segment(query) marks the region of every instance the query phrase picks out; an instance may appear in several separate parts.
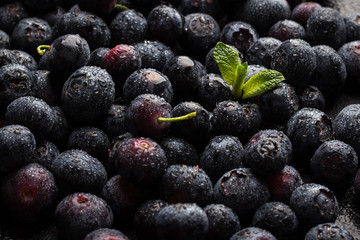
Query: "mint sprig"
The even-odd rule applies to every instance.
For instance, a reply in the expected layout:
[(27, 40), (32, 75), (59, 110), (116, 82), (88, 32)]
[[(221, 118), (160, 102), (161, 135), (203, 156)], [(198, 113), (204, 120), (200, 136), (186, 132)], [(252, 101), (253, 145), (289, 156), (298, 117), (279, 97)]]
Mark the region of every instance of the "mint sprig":
[(213, 55), (222, 76), (227, 83), (232, 86), (232, 90), (233, 96), (237, 99), (244, 99), (254, 97), (258, 95), (262, 94), (274, 88), (281, 82), (285, 80), (284, 76), (279, 72), (275, 70), (265, 70), (258, 73), (253, 76), (244, 84), (247, 73), (247, 69), (248, 65), (247, 62), (243, 63), (242, 64), (237, 51), (230, 46), (221, 42), (218, 42), (215, 48)]

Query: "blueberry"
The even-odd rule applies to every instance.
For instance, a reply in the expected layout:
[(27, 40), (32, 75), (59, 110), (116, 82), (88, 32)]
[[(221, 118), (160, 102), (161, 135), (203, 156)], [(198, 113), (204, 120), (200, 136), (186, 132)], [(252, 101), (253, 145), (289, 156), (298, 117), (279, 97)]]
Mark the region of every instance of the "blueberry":
[(246, 58), (249, 64), (254, 64), (261, 65), (267, 68), (271, 68), (271, 58), (275, 51), (281, 43), (281, 41), (275, 38), (267, 37), (261, 37), (256, 41), (254, 41), (254, 43), (248, 49), (246, 54), (247, 58)]
[(209, 222), (209, 229), (207, 233), (207, 239), (216, 240), (228, 240), (232, 235), (240, 230), (240, 221), (238, 217), (234, 211), (230, 208), (222, 204), (211, 204), (204, 207), (204, 210), (207, 215)]
[(28, 10), (22, 1), (13, 1), (10, 3), (5, 4), (0, 7), (0, 28), (8, 34), (11, 34), (13, 30), (20, 20), (29, 17), (30, 14)]
[(299, 221), (299, 227), (303, 229), (308, 229), (322, 223), (334, 222), (338, 214), (339, 208), (336, 196), (334, 194), (330, 189), (322, 185), (314, 183), (305, 183), (294, 190), (294, 191), (290, 199), (289, 205), (295, 213)]
[(120, 231), (116, 229), (108, 228), (99, 228), (87, 234), (83, 240), (100, 240), (105, 239), (124, 240), (129, 240), (129, 238), (124, 234)]
[(352, 42), (350, 41), (360, 40), (360, 33), (359, 35), (360, 29), (360, 22), (359, 24), (360, 18), (360, 13), (351, 13), (353, 14), (349, 14), (344, 17), (344, 21), (346, 26), (346, 42)]
[(252, 169), (252, 171), (260, 175), (267, 176), (272, 175), (279, 172), (291, 161), (292, 157), (292, 145), (290, 139), (281, 131), (270, 129), (266, 130), (262, 130), (254, 135), (248, 142), (244, 147), (243, 155), (244, 157), (243, 161), (244, 165)]
[(245, 83), (252, 77), (258, 73), (262, 71), (267, 70), (267, 68), (261, 65), (253, 64), (249, 64), (247, 70), (247, 72), (244, 82)]
[(237, 168), (227, 172), (222, 175), (216, 183), (214, 187), (214, 202), (223, 204), (233, 209), (239, 217), (241, 222), (241, 219), (245, 219), (253, 214), (258, 207), (270, 200), (270, 194), (265, 182), (255, 175), (253, 173), (249, 168)]
[(59, 85), (56, 81), (55, 77), (50, 71), (46, 70), (38, 70), (32, 72), (33, 80), (32, 86), (34, 95), (34, 97), (44, 100), (48, 105), (52, 106), (61, 104), (60, 97), (61, 99), (61, 89)]
[(312, 74), (316, 68), (316, 57), (315, 53), (311, 47), (309, 43), (301, 39), (290, 39), (281, 43), (280, 45), (274, 53), (271, 62), (271, 68), (278, 71), (282, 73), (287, 81), (289, 83), (293, 86), (300, 87), (305, 85), (309, 81)]
[[(205, 66), (207, 73), (210, 73), (221, 74), (216, 61), (215, 61), (213, 53), (215, 49), (215, 47), (213, 47), (207, 54), (205, 58)], [(241, 62), (243, 62), (245, 58), (245, 52), (244, 54), (240, 52), (239, 51), (235, 46), (231, 45), (230, 45), (239, 55)]]
[(158, 214), (156, 218), (155, 227), (159, 240), (171, 239), (178, 240), (188, 239), (189, 240), (197, 240), (204, 239), (207, 232), (209, 228), (209, 222), (206, 214), (202, 208), (197, 205), (193, 203), (180, 203), (176, 204), (171, 204), (162, 208)]
[(297, 88), (296, 91), (299, 101), (299, 107), (302, 108), (306, 107), (309, 108), (315, 108), (324, 111), (325, 107), (325, 98), (320, 89), (315, 86), (311, 85), (307, 85), (303, 88)]
[(161, 185), (164, 198), (167, 202), (174, 203), (195, 203), (200, 206), (204, 206), (211, 203), (213, 196), (213, 185), (209, 177), (204, 170), (196, 166), (192, 166), (176, 164), (168, 167), (162, 177), (162, 181)]
[(310, 229), (306, 234), (304, 240), (309, 240), (313, 239), (326, 240), (331, 239), (338, 240), (342, 239), (343, 240), (351, 240), (355, 239), (353, 237), (343, 226), (336, 223), (328, 222), (330, 223), (326, 223), (320, 224)]
[(304, 27), (306, 27), (306, 24), (308, 19), (314, 11), (321, 8), (322, 6), (317, 2), (302, 2), (293, 8), (291, 14), (291, 20), (295, 21), (299, 23)]
[(0, 49), (10, 49), (10, 37), (7, 33), (2, 30), (0, 30)]
[(199, 165), (208, 175), (213, 182), (214, 183), (226, 172), (232, 169), (242, 167), (243, 153), (243, 148), (242, 144), (238, 138), (234, 136), (228, 135), (220, 135), (211, 139), (200, 156)]
[(82, 191), (96, 194), (100, 192), (107, 180), (107, 175), (106, 171), (104, 167), (99, 160), (93, 157), (84, 151), (77, 149), (70, 149), (62, 152), (56, 157), (51, 166), (51, 172), (53, 173), (62, 195), (72, 193), (79, 191)]
[(128, 131), (125, 121), (125, 116), (127, 109), (127, 105), (122, 105), (114, 103), (109, 109), (107, 115), (104, 119), (101, 125), (101, 128), (109, 138), (109, 141), (111, 141), (116, 137)]
[(285, 239), (293, 235), (297, 232), (298, 228), (298, 220), (294, 211), (287, 205), (281, 202), (268, 202), (259, 207), (254, 214), (252, 221), (252, 226), (258, 227), (269, 231), (275, 236), (280, 239)]
[(165, 153), (166, 156), (168, 160), (168, 165), (181, 164), (189, 165), (190, 166), (194, 166), (198, 165), (199, 161), (199, 155), (194, 145), (183, 139), (174, 137), (169, 137), (171, 138), (166, 138), (161, 141), (160, 144)]
[(62, 106), (68, 117), (78, 122), (91, 123), (104, 118), (112, 104), (115, 98), (115, 84), (110, 74), (104, 69), (94, 66), (85, 66), (76, 70), (66, 81), (63, 86), (61, 100)]
[(360, 63), (359, 65), (360, 59), (360, 55), (359, 51), (360, 47), (360, 40), (359, 40), (348, 42), (339, 48), (338, 52), (340, 56), (343, 60), (345, 64), (347, 73), (347, 77), (346, 81), (349, 86), (358, 86), (359, 84), (360, 68)]
[(17, 63), (17, 59), (14, 53), (14, 51), (9, 49), (3, 48), (4, 49), (0, 49), (0, 66), (2, 67), (9, 64), (13, 63)]
[(66, 13), (66, 9), (65, 11), (64, 6), (56, 6), (50, 10), (47, 11), (41, 15), (41, 18), (45, 20), (52, 28), (56, 22), (62, 15)]
[(106, 47), (100, 47), (98, 48), (97, 48), (92, 51), (91, 52), (89, 60), (87, 65), (90, 66), (97, 66), (103, 68), (104, 68), (104, 58), (106, 54), (110, 51), (110, 49)]
[(110, 23), (110, 27), (113, 46), (121, 43), (124, 44), (134, 44), (145, 40), (148, 28), (147, 20), (142, 13), (139, 12), (134, 9), (128, 9), (117, 14)]
[(290, 39), (305, 39), (306, 37), (306, 31), (304, 27), (299, 23), (296, 22), (292, 20), (284, 19), (286, 20), (281, 20), (277, 22), (273, 25), (270, 28), (268, 32), (268, 37), (272, 37), (280, 40), (283, 41)]
[(28, 69), (32, 71), (36, 71), (38, 68), (38, 64), (34, 57), (27, 52), (20, 50), (15, 50), (15, 49), (11, 51), (14, 53), (16, 61), (15, 63), (17, 63), (21, 65), (23, 65), (28, 68)]
[(37, 143), (37, 144), (36, 148), (33, 153), (30, 161), (33, 162), (40, 164), (50, 170), (53, 162), (60, 153), (60, 151), (57, 146), (53, 143), (49, 141), (44, 140)]
[(53, 125), (55, 121), (55, 115), (50, 106), (44, 101), (40, 99), (30, 96), (24, 96), (16, 99), (8, 105), (5, 115), (6, 122), (9, 124), (16, 124), (23, 125), (29, 128), (35, 136), (39, 139), (43, 138), (50, 132)]
[(313, 45), (325, 44), (335, 49), (337, 49), (345, 43), (346, 39), (346, 26), (344, 20), (339, 11), (332, 8), (327, 7), (323, 7), (316, 10), (311, 14), (307, 21), (306, 32), (307, 40)]
[(229, 240), (252, 240), (261, 239), (272, 240), (276, 240), (276, 237), (268, 231), (267, 230), (256, 227), (247, 227), (235, 233)]
[(106, 201), (95, 195), (88, 193), (77, 192), (63, 198), (57, 206), (55, 212), (55, 221), (60, 234), (64, 239), (79, 240), (83, 239), (86, 235), (95, 230), (101, 228), (108, 228), (112, 227), (114, 218), (112, 210)]

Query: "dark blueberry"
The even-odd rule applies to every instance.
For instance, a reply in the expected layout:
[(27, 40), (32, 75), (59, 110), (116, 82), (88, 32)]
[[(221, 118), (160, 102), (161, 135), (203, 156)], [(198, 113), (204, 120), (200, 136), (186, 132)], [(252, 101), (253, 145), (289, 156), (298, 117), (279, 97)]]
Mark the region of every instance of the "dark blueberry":
[(193, 203), (180, 203), (176, 204), (171, 204), (162, 208), (158, 214), (156, 218), (155, 227), (159, 240), (173, 239), (174, 240), (181, 240), (185, 239), (190, 240), (199, 240), (204, 239), (209, 228), (209, 224), (207, 216), (203, 209), (197, 205)]
[(113, 105), (109, 108), (107, 116), (104, 119), (101, 126), (102, 130), (105, 132), (111, 142), (114, 138), (128, 131), (125, 121), (125, 115), (127, 110), (127, 106), (125, 105), (115, 104), (111, 104)]
[(358, 169), (356, 173), (354, 180), (353, 178), (353, 182), (352, 184), (354, 188), (354, 193), (356, 198), (359, 199), (360, 199), (360, 169)]
[(200, 206), (204, 206), (211, 203), (213, 198), (213, 185), (209, 177), (204, 170), (196, 166), (192, 166), (176, 164), (177, 165), (172, 165), (167, 168), (166, 171), (162, 177), (162, 183), (161, 185), (165, 200), (170, 203), (195, 203)]
[(345, 227), (336, 223), (328, 222), (330, 223), (326, 223), (320, 224), (310, 229), (306, 234), (304, 240), (310, 240), (314, 239), (323, 240), (330, 240), (328, 239), (337, 240), (354, 240), (353, 236), (344, 228)]
[(313, 49), (316, 55), (317, 66), (311, 77), (310, 82), (313, 86), (314, 85), (324, 94), (325, 98), (331, 101), (334, 96), (344, 87), (347, 76), (347, 72), (345, 63), (341, 56), (332, 48), (326, 45), (318, 45), (313, 47)]
[(221, 31), (218, 22), (211, 16), (207, 14), (203, 13), (192, 13), (185, 16), (184, 19), (183, 33), (179, 41), (181, 46), (188, 55), (197, 59), (201, 60), (205, 59), (206, 54), (213, 48), (220, 39), (220, 35)]
[(252, 169), (253, 172), (260, 175), (267, 176), (275, 174), (279, 172), (291, 161), (292, 157), (292, 145), (290, 139), (281, 131), (276, 130), (272, 129), (263, 130), (255, 134), (248, 142), (244, 147), (243, 156), (243, 161), (244, 165)]
[(356, 40), (356, 41), (349, 42), (344, 44), (338, 51), (338, 52), (340, 56), (343, 60), (345, 64), (347, 73), (347, 77), (346, 81), (349, 86), (356, 86), (360, 85), (359, 76), (360, 78), (360, 40)]
[(40, 139), (44, 138), (50, 131), (55, 121), (55, 115), (50, 106), (44, 101), (40, 99), (30, 96), (24, 96), (16, 99), (8, 105), (5, 115), (6, 122), (9, 124), (17, 124), (22, 125), (28, 127), (37, 138)]
[(268, 37), (261, 37), (250, 46), (246, 54), (248, 63), (251, 64), (259, 65), (263, 66), (267, 68), (271, 68), (271, 62), (272, 56), (279, 45), (280, 47), (281, 41), (279, 40), (274, 38)]
[(248, 49), (250, 48), (252, 44), (258, 40), (259, 36), (259, 35), (256, 29), (251, 25), (245, 22), (239, 21), (234, 21), (229, 23), (228, 23), (222, 28), (220, 40), (225, 43), (231, 45), (235, 46), (241, 53), (246, 54)]
[(240, 222), (238, 217), (234, 211), (230, 208), (222, 204), (210, 204), (205, 207), (204, 210), (207, 215), (209, 222), (209, 229), (207, 233), (207, 239), (212, 240), (228, 240), (232, 235), (240, 230)]
[(122, 44), (134, 44), (145, 40), (148, 28), (148, 24), (146, 19), (143, 14), (134, 9), (128, 9), (117, 14), (110, 24), (111, 36), (113, 45)]
[(91, 12), (102, 17), (109, 15), (113, 9), (116, 3), (116, 0), (77, 0), (76, 2), (82, 10)]
[(247, 68), (247, 72), (244, 82), (245, 83), (253, 76), (262, 71), (267, 70), (267, 68), (265, 66), (253, 64), (249, 64)]
[(132, 73), (126, 80), (123, 87), (123, 95), (125, 100), (129, 103), (139, 95), (148, 93), (157, 95), (163, 98), (168, 102), (171, 103), (174, 95), (173, 88), (171, 83), (166, 75), (159, 71), (154, 69), (148, 68), (142, 68)]
[(252, 221), (252, 226), (261, 228), (269, 231), (275, 236), (280, 239), (286, 239), (292, 235), (295, 234), (298, 228), (298, 220), (294, 211), (287, 205), (281, 202), (268, 202), (258, 208), (254, 214)]
[(174, 54), (171, 48), (162, 43), (162, 42), (154, 40), (154, 41), (149, 40), (145, 40), (134, 45), (135, 49), (139, 52), (141, 60), (141, 67), (144, 68), (153, 68), (159, 71), (162, 71), (166, 62), (173, 58)]
[(95, 230), (101, 228), (108, 228), (112, 227), (114, 219), (112, 210), (107, 202), (103, 199), (95, 195), (88, 193), (77, 192), (67, 196), (61, 200), (61, 201), (57, 206), (55, 212), (55, 221), (60, 234), (64, 239), (79, 240), (83, 239), (86, 235)]
[(262, 125), (262, 117), (259, 106), (253, 103), (240, 103), (236, 101), (228, 100), (218, 103), (217, 105), (213, 110), (213, 116), (211, 120), (215, 134), (217, 135), (221, 135), (225, 134), (237, 136), (242, 142), (247, 142), (250, 137), (254, 134), (259, 131)]
[(56, 157), (51, 166), (51, 172), (53, 173), (60, 190), (62, 194), (66, 194), (73, 193), (78, 191), (82, 191), (96, 194), (100, 192), (107, 180), (107, 175), (106, 171), (104, 167), (99, 160), (93, 157), (84, 151), (76, 149), (70, 149), (62, 152)]
[(20, 97), (29, 96), (34, 95), (33, 90), (33, 76), (30, 70), (24, 66), (19, 64), (7, 64), (7, 65), (0, 67), (0, 112), (6, 109), (7, 106), (14, 100)]
[[(172, 117), (171, 109), (171, 105), (163, 98), (157, 95), (151, 94), (141, 94), (134, 99), (128, 106), (125, 116), (125, 123), (127, 127), (130, 132), (137, 136), (141, 136), (153, 138), (160, 139), (166, 135), (170, 129), (170, 123), (157, 121), (159, 117), (169, 118)], [(176, 123), (171, 123), (173, 125)]]
[(129, 138), (122, 141), (113, 156), (114, 166), (118, 173), (125, 177), (132, 179), (137, 182), (145, 183), (149, 183), (157, 181), (163, 175), (168, 164), (168, 162), (164, 151), (158, 143), (148, 138), (139, 137), (137, 138)]
[(35, 163), (31, 163), (24, 165), (20, 168), (12, 171), (3, 178), (1, 185), (1, 205), (3, 209), (13, 220), (21, 222), (21, 223), (34, 224), (34, 222), (47, 221), (52, 215), (53, 207), (57, 200), (58, 190), (53, 174), (42, 165)]
[(268, 37), (272, 37), (280, 40), (283, 41), (296, 38), (297, 39), (305, 39), (306, 35), (306, 31), (304, 27), (299, 23), (296, 22), (292, 20), (284, 19), (286, 20), (281, 20), (277, 22), (273, 25), (270, 28), (267, 35)]
[(157, 200), (149, 200), (142, 203), (141, 205), (137, 210), (134, 215), (133, 223), (135, 227), (139, 230), (139, 234), (141, 237), (141, 239), (146, 239), (151, 238), (155, 240), (157, 232), (156, 234), (155, 224), (156, 218), (161, 209), (168, 205), (169, 204), (164, 201), (159, 199)]
[(298, 97), (299, 101), (299, 107), (302, 108), (306, 107), (311, 108), (316, 108), (322, 111), (324, 111), (325, 107), (325, 98), (324, 96), (318, 87), (311, 85), (307, 85), (303, 88), (296, 88), (296, 93)]
[(352, 42), (350, 41), (360, 40), (360, 13), (354, 13), (347, 15), (344, 17), (344, 21), (346, 26), (346, 42)]
[(179, 56), (175, 56), (165, 63), (163, 70), (163, 73), (168, 77), (174, 88), (174, 100), (181, 101), (193, 99), (198, 93), (198, 88), (200, 84), (200, 77), (206, 74), (206, 70), (204, 65), (198, 61), (191, 58), (191, 57), (181, 55)]
[(48, 105), (52, 106), (61, 104), (60, 97), (61, 99), (60, 85), (56, 83), (56, 79), (54, 79), (54, 75), (52, 75), (50, 71), (46, 70), (38, 70), (32, 72), (33, 76), (33, 88), (34, 96), (37, 98), (44, 100)]
[(166, 138), (161, 141), (160, 145), (164, 151), (166, 156), (168, 160), (168, 165), (181, 164), (189, 165), (190, 166), (194, 166), (198, 165), (199, 159), (199, 155), (194, 145), (183, 139), (174, 137), (169, 137), (171, 138)]
[(277, 70), (283, 74), (287, 82), (296, 87), (300, 86), (304, 86), (309, 80), (312, 74), (316, 68), (316, 55), (309, 43), (301, 39), (290, 39), (281, 43), (280, 45), (274, 53), (271, 62), (271, 69)]
[(77, 34), (67, 34), (61, 36), (54, 40), (50, 47), (39, 60), (39, 69), (48, 70), (56, 74), (59, 74), (65, 77), (65, 79), (69, 76), (76, 70), (81, 67), (86, 65), (88, 63), (90, 56), (90, 49), (88, 44), (86, 40)]
[(184, 18), (177, 9), (171, 6), (160, 4), (151, 10), (147, 18), (149, 29), (149, 34), (155, 39), (166, 44), (171, 46), (175, 44), (182, 34), (183, 32)]
[(334, 135), (332, 120), (323, 112), (317, 109), (313, 108), (303, 108), (298, 111), (291, 117), (287, 123), (287, 127), (286, 134), (290, 139), (293, 147), (293, 160), (301, 166), (307, 169), (309, 165), (309, 161), (311, 157), (319, 146), (324, 142), (333, 139)]
[(22, 1), (26, 6), (27, 7), (35, 11), (45, 11), (49, 9), (51, 9), (61, 2), (58, 0), (22, 0)]
[(136, 70), (141, 69), (141, 58), (139, 53), (133, 46), (125, 44), (120, 44), (109, 50), (104, 57), (104, 67), (112, 76), (116, 86), (116, 89), (122, 92), (122, 87), (125, 81), (130, 74)]
[(317, 2), (302, 2), (293, 8), (291, 14), (291, 20), (295, 21), (299, 23), (304, 27), (306, 27), (307, 21), (308, 19), (314, 11), (321, 8), (322, 6)]
[(272, 1), (262, 0), (247, 0), (243, 5), (240, 13), (238, 13), (241, 20), (250, 24), (261, 34), (259, 35), (265, 35), (268, 31), (270, 27), (280, 20), (287, 19), (291, 16), (291, 10), (289, 5), (286, 0), (276, 0)]
[(226, 172), (232, 169), (242, 167), (243, 153), (243, 148), (242, 144), (238, 138), (234, 136), (228, 135), (220, 135), (211, 139), (200, 156), (199, 167), (203, 169), (214, 183)]
[(129, 238), (124, 234), (120, 231), (116, 229), (104, 228), (99, 228), (87, 234), (83, 240), (102, 240), (106, 239), (113, 240), (129, 240)]
[(10, 47), (10, 37), (7, 33), (2, 30), (0, 30), (0, 49), (9, 49)]
[(314, 178), (318, 180), (323, 184), (333, 189), (338, 189), (347, 186), (354, 178), (356, 174), (358, 163), (358, 158), (354, 149), (349, 145), (341, 141), (337, 140), (330, 140), (332, 141), (327, 141), (320, 145), (318, 149), (315, 152), (311, 159), (310, 166)]
[(81, 37), (86, 40), (91, 50), (101, 47), (106, 47), (110, 45), (111, 39), (111, 32), (108, 26), (103, 19), (94, 14), (86, 12), (80, 11), (78, 12), (68, 12), (62, 15), (52, 28), (53, 38), (55, 39), (63, 35), (70, 34), (77, 34)]
[(97, 66), (103, 68), (104, 68), (104, 58), (106, 54), (110, 51), (110, 49), (105, 47), (100, 47), (96, 49), (92, 51), (91, 50), (90, 58), (87, 65), (92, 66)]
[(268, 231), (260, 228), (254, 227), (247, 227), (235, 233), (229, 240), (254, 240), (261, 239), (272, 240), (276, 240), (277, 238), (272, 234)]
[(339, 11), (332, 8), (327, 7), (323, 7), (316, 10), (312, 13), (308, 19), (306, 27), (306, 37), (309, 42), (313, 45), (317, 45), (321, 44), (328, 45), (333, 48), (337, 49), (345, 43), (346, 39), (346, 26), (344, 20)]
[[(214, 58), (213, 53), (215, 49), (215, 47), (213, 47), (207, 54), (205, 60), (205, 66), (207, 73), (210, 73), (221, 74), (217, 63)], [(245, 52), (244, 54), (240, 52), (239, 51), (235, 46), (230, 45), (234, 50), (238, 52), (241, 62), (243, 62), (245, 58)]]
[(34, 57), (27, 52), (20, 50), (12, 50), (12, 51), (14, 54), (16, 59), (16, 63), (23, 65), (28, 68), (28, 69), (32, 71), (36, 71), (38, 68), (38, 64)]
[(108, 157), (108, 150), (110, 146), (109, 140), (107, 136), (103, 131), (98, 128), (94, 127), (82, 127), (73, 130), (70, 134), (68, 142), (68, 149), (79, 149), (85, 151), (102, 162), (106, 161)]
[(104, 69), (94, 66), (84, 66), (75, 71), (66, 81), (63, 87), (61, 101), (63, 109), (68, 116), (78, 122), (82, 122), (91, 123), (105, 117), (109, 109), (112, 105), (115, 99), (115, 84), (110, 74)]
[(45, 20), (35, 17), (30, 17), (32, 18), (27, 18), (20, 20), (13, 30), (11, 37), (11, 44), (12, 48), (21, 50), (25, 51), (35, 57), (38, 57), (37, 48), (40, 44), (41, 45), (51, 44), (52, 40), (52, 30), (49, 24)]
[(183, 138), (191, 143), (200, 145), (204, 143), (207, 143), (211, 135), (212, 131), (211, 116), (211, 112), (208, 111), (202, 106), (199, 103), (191, 101), (185, 101), (187, 102), (182, 102), (176, 105), (172, 110), (172, 116), (175, 117), (184, 116), (182, 115), (188, 114), (192, 112), (196, 112), (196, 117), (187, 120), (176, 122), (171, 123), (171, 131), (175, 137)]
[(288, 204), (290, 200), (290, 198), (294, 190), (298, 187), (304, 183), (300, 174), (294, 167), (287, 165), (281, 171), (273, 175), (267, 176), (266, 178), (266, 182), (270, 192), (272, 202), (273, 201), (279, 201)]
[(200, 79), (200, 84), (198, 89), (199, 93), (199, 103), (203, 105), (204, 107), (210, 111), (211, 111), (215, 108), (217, 103), (220, 102), (233, 99), (232, 89), (230, 85), (225, 81), (221, 75), (212, 73), (208, 73), (210, 74), (203, 75)]
[(66, 10), (61, 6), (56, 6), (52, 9), (47, 11), (43, 14), (41, 18), (45, 20), (51, 27), (53, 27), (57, 21), (59, 19), (63, 16), (62, 15), (66, 13)]
[(12, 1), (12, 2), (1, 6), (0, 9), (0, 29), (4, 31), (8, 34), (11, 35), (13, 31), (13, 30), (20, 20), (29, 17), (30, 13), (28, 11), (25, 7), (22, 1)]
[(57, 146), (53, 143), (49, 141), (44, 140), (37, 143), (37, 144), (36, 148), (33, 153), (31, 158), (30, 161), (33, 162), (40, 164), (50, 170), (51, 170), (51, 166), (53, 162), (60, 153), (60, 151)]
[(114, 214), (114, 218), (117, 225), (129, 225), (129, 223), (132, 223), (133, 218), (136, 211), (145, 200), (147, 196), (147, 194), (143, 187), (126, 178), (119, 175), (115, 175), (110, 178), (104, 186), (100, 194), (100, 195), (110, 206)]
[(212, 1), (204, 0), (181, 0), (178, 8), (183, 15), (187, 15), (193, 13), (198, 13), (196, 12), (208, 14), (215, 18), (215, 19), (219, 19), (225, 15), (225, 8), (224, 1), (218, 0), (210, 0)]
[(333, 222), (336, 220), (338, 214), (339, 208), (338, 203), (336, 197), (332, 191), (328, 188), (322, 185), (313, 183), (305, 183), (294, 190), (293, 194), (291, 196), (290, 200), (289, 205), (296, 215), (298, 219), (299, 223), (299, 227), (303, 229), (308, 229), (322, 223)]
[(0, 49), (0, 65), (1, 67), (9, 64), (16, 63), (17, 63), (17, 59), (15, 55), (14, 51), (9, 49), (3, 48), (4, 49)]
[(0, 166), (0, 170), (3, 172), (10, 170), (10, 169), (21, 165), (26, 162), (28, 162), (36, 148), (36, 141), (34, 136), (32, 132), (26, 127), (19, 125), (8, 125), (0, 128), (0, 160), (1, 158)]
[(259, 207), (270, 200), (270, 194), (265, 182), (255, 175), (253, 173), (249, 168), (237, 168), (232, 170), (231, 170), (222, 175), (215, 185), (214, 188), (214, 202), (223, 204), (233, 209), (239, 217), (240, 221), (252, 215), (258, 207)]

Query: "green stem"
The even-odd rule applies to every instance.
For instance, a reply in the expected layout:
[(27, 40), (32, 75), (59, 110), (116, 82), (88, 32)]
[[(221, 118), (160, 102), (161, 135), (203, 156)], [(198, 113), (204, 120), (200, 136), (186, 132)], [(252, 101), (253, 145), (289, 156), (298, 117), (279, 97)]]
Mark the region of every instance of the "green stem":
[(40, 53), (38, 54), (42, 56), (46, 51), (50, 50), (51, 46), (52, 45), (39, 45), (37, 48), (37, 52)]
[(123, 5), (119, 4), (115, 4), (114, 7), (114, 8), (119, 9), (123, 11), (130, 9), (129, 8)]
[(197, 116), (196, 112), (191, 112), (191, 113), (181, 116), (177, 117), (169, 118), (160, 117), (157, 119), (159, 123), (160, 122), (175, 122), (179, 121), (188, 120)]

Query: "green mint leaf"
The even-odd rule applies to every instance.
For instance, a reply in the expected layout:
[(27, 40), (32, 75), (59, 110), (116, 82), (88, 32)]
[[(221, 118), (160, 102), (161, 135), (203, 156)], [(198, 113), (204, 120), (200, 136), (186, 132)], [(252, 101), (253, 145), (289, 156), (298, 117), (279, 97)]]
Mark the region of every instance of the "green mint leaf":
[(237, 69), (237, 77), (234, 82), (232, 91), (233, 95), (236, 99), (238, 99), (242, 96), (243, 92), (243, 87), (245, 79), (247, 74), (247, 70), (248, 64), (247, 62), (244, 63), (239, 65)]
[(229, 85), (233, 85), (234, 81), (238, 78), (237, 74), (238, 74), (237, 68), (241, 65), (241, 62), (238, 54), (237, 51), (230, 46), (221, 42), (218, 42), (215, 47), (213, 54), (215, 60), (219, 68), (221, 74), (224, 79)]
[(253, 76), (244, 84), (243, 89), (243, 93), (242, 98), (244, 99), (254, 97), (260, 94), (262, 94), (272, 89), (278, 85), (281, 82), (285, 80), (284, 76), (279, 72), (274, 70), (265, 70), (258, 73)]

